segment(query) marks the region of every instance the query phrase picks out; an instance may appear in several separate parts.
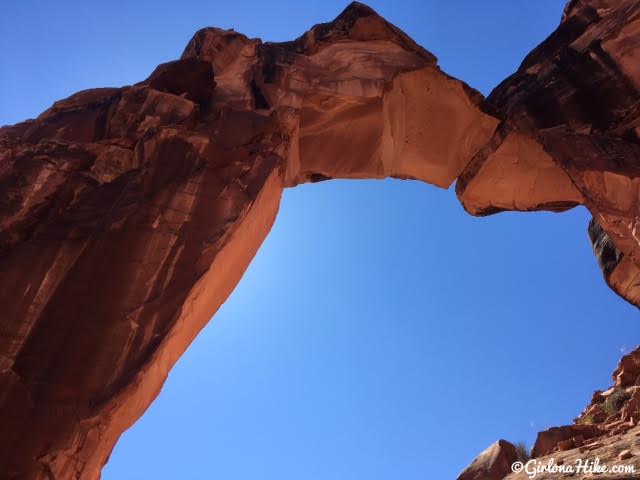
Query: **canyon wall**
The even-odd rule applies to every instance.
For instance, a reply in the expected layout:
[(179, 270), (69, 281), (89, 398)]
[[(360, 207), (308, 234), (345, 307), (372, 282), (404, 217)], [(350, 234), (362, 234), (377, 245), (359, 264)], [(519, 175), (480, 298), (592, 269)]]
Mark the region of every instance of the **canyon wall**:
[(640, 249), (636, 235), (640, 143), (639, 60), (640, 5), (637, 1), (581, 0), (569, 2), (559, 28), (524, 60), (522, 66), (487, 98), (440, 70), (435, 57), (363, 4), (352, 3), (333, 22), (317, 25), (292, 42), (271, 43), (210, 27), (196, 32), (180, 59), (158, 66), (147, 79), (133, 86), (87, 90), (57, 102), (36, 119), (0, 129), (0, 302), (0, 425), (0, 469), (13, 479), (96, 479), (121, 433), (139, 418), (159, 392), (171, 367), (232, 291), (274, 222), (283, 188), (335, 178), (412, 178), (445, 188), (456, 182), (456, 193), (469, 214), (486, 215), (505, 210), (565, 210), (583, 204), (594, 214), (589, 233), (608, 284), (627, 301), (640, 305)]

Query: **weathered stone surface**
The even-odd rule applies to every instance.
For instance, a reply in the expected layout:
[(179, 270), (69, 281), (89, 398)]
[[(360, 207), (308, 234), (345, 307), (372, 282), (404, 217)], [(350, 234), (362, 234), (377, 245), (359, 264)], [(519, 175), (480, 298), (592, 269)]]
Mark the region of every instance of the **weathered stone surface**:
[(156, 90), (184, 97), (206, 107), (211, 102), (215, 84), (213, 70), (212, 66), (210, 62), (194, 58), (185, 59), (166, 63), (158, 66), (146, 81), (140, 83), (146, 85)]
[(435, 57), (366, 6), (354, 2), (335, 21), (318, 25), (293, 42), (267, 43), (233, 32), (208, 27), (196, 33), (179, 60), (160, 65), (147, 79), (134, 86), (88, 90), (58, 102), (36, 119), (0, 129), (0, 294), (0, 424), (0, 469), (9, 479), (97, 478), (120, 434), (141, 415), (158, 393), (171, 367), (234, 288), (273, 223), (283, 188), (333, 178), (414, 178), (446, 188), (457, 179), (456, 190), (467, 211), (481, 215), (504, 210), (562, 210), (583, 203), (594, 213), (592, 240), (609, 284), (629, 301), (638, 304), (635, 224), (637, 207), (638, 123), (637, 2), (572, 1), (558, 30), (526, 59), (519, 71), (500, 85), (485, 102), (479, 93), (439, 70)]
[(538, 433), (537, 439), (531, 452), (531, 456), (535, 458), (547, 455), (556, 450), (567, 450), (576, 447), (574, 437), (580, 437), (583, 441), (602, 435), (601, 429), (594, 425), (585, 425), (578, 424), (558, 427), (554, 427)]
[(516, 448), (510, 443), (504, 440), (499, 440), (482, 452), (478, 456), (457, 478), (457, 480), (501, 480), (512, 472), (511, 466), (516, 461), (517, 457)]
[(640, 346), (633, 351), (623, 357), (612, 375), (615, 387), (621, 387), (640, 386)]

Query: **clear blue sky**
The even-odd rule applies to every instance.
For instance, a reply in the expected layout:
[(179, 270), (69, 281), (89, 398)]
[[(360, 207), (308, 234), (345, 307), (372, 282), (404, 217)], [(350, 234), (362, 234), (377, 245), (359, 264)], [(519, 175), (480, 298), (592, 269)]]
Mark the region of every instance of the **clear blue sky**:
[[(176, 366), (157, 401), (119, 443), (102, 475), (107, 480), (181, 479), (268, 480), (315, 480), (452, 479), (474, 456), (498, 438), (533, 443), (537, 430), (570, 422), (587, 403), (594, 388), (607, 386), (621, 352), (639, 343), (639, 313), (605, 287), (586, 236), (587, 212), (580, 208), (564, 214), (503, 214), (481, 219), (466, 215), (452, 192), (409, 181), (333, 181), (287, 190), (275, 227), (233, 295)], [(6, 2), (0, 21), (0, 125), (34, 116), (60, 98), (83, 88), (129, 84), (145, 78), (156, 64), (177, 58), (195, 30), (206, 25), (226, 27), (269, 40), (291, 40), (316, 23), (334, 18), (347, 2), (249, 1), (115, 1), (108, 3), (72, 1), (44, 2)], [(370, 1), (371, 6), (438, 56), (444, 69), (485, 93), (516, 68), (525, 54), (551, 32), (559, 22), (564, 0), (494, 1)]]

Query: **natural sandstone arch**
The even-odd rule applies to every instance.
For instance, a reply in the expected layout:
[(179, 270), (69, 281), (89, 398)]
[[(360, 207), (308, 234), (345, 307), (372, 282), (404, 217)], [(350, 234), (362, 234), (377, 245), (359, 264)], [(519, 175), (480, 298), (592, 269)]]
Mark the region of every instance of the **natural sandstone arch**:
[(637, 304), (636, 175), (639, 153), (637, 44), (639, 6), (634, 1), (571, 1), (559, 29), (527, 58), (518, 72), (500, 85), (488, 99), (439, 70), (434, 57), (367, 7), (354, 2), (332, 23), (318, 25), (292, 43), (263, 43), (229, 30), (203, 29), (194, 36), (180, 60), (159, 66), (147, 80), (129, 88), (87, 90), (57, 103), (35, 120), (0, 129), (0, 185), (7, 194), (0, 202), (0, 307), (3, 314), (0, 339), (0, 418), (6, 434), (0, 440), (0, 469), (17, 478), (96, 478), (120, 434), (140, 417), (159, 391), (171, 367), (233, 289), (273, 224), (283, 188), (306, 182), (337, 178), (414, 178), (445, 188), (457, 179), (456, 192), (471, 214), (482, 215), (504, 210), (562, 210), (584, 203), (599, 221), (591, 230), (608, 281), (617, 292)]

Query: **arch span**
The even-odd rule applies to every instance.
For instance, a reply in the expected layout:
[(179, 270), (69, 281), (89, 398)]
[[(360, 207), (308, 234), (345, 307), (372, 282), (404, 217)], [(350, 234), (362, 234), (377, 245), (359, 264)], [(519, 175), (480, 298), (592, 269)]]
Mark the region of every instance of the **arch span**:
[(507, 210), (564, 210), (583, 203), (593, 212), (592, 238), (608, 283), (627, 300), (638, 304), (636, 208), (639, 149), (637, 45), (637, 1), (584, 0), (570, 2), (558, 30), (526, 58), (518, 72), (504, 81), (488, 98), (438, 69), (435, 57), (363, 4), (353, 3), (331, 23), (319, 24), (293, 42), (267, 43), (210, 27), (196, 33), (180, 60), (161, 65), (145, 81), (130, 87), (87, 90), (56, 103), (36, 119), (0, 129), (0, 181), (7, 194), (1, 201), (0, 303), (3, 313), (0, 358), (0, 417), (6, 433), (0, 440), (0, 468), (24, 478), (96, 478), (120, 434), (142, 414), (160, 390), (169, 370), (236, 285), (273, 223), (284, 187), (334, 178), (413, 178), (446, 188), (456, 181), (456, 192), (465, 209), (476, 216)]

